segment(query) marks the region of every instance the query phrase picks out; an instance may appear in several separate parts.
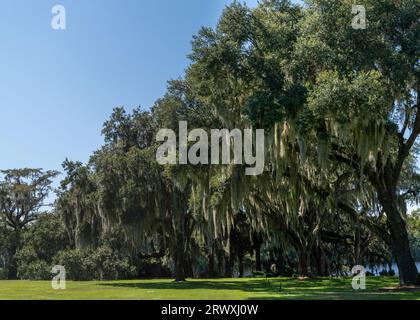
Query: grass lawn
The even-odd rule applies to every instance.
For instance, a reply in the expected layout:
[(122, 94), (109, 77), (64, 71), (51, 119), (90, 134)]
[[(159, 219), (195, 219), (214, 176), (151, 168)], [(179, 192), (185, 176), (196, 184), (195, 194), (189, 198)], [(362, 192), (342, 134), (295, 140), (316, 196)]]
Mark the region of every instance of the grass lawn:
[(244, 300), (275, 299), (380, 299), (413, 299), (420, 300), (420, 292), (385, 292), (379, 289), (397, 285), (397, 279), (385, 277), (367, 277), (366, 282), (367, 287), (365, 291), (356, 291), (352, 289), (350, 278), (335, 279), (330, 278), (308, 279), (303, 280), (286, 278), (269, 279), (269, 283), (264, 279), (232, 279), (190, 280), (185, 283), (175, 283), (170, 280), (143, 280), (121, 281), (85, 282), (67, 282), (67, 289), (59, 291), (53, 290), (49, 281), (0, 281), (0, 299), (34, 299), (38, 300), (57, 299), (75, 299), (90, 300), (99, 299), (108, 300), (112, 299), (177, 300), (191, 300), (195, 299), (214, 300)]

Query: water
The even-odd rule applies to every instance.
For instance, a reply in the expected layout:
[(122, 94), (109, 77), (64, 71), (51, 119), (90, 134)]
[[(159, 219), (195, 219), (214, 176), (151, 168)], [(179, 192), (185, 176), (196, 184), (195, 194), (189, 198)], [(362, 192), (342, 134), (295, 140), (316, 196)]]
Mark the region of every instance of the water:
[[(366, 267), (366, 271), (368, 271), (376, 275), (379, 275), (379, 273), (385, 270), (387, 271), (389, 270), (389, 266), (387, 265), (378, 265), (380, 266), (370, 267)], [(398, 268), (395, 262), (392, 265), (392, 269), (396, 272), (395, 273), (397, 277), (399, 275)], [(416, 262), (416, 266), (419, 273), (420, 271), (420, 261)]]

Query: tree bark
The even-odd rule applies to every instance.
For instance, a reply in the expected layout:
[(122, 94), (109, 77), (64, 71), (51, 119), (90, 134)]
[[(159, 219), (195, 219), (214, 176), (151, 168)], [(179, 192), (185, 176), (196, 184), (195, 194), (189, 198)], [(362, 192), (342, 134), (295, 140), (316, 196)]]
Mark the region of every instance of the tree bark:
[(418, 271), (411, 253), (406, 223), (398, 208), (396, 196), (395, 192), (379, 192), (379, 200), (384, 209), (387, 216), (387, 225), (391, 239), (390, 248), (396, 261), (398, 268), (400, 285), (413, 285), (417, 284), (417, 279)]
[(354, 236), (354, 265), (360, 265), (361, 263), (361, 229), (360, 224), (358, 221), (356, 228)]
[(314, 248), (313, 256), (314, 258), (313, 262), (317, 271), (317, 275), (320, 276), (324, 277), (328, 276), (327, 263), (325, 253), (323, 249), (318, 245), (317, 244)]
[(182, 249), (182, 245), (178, 245), (175, 251), (174, 260), (174, 269), (175, 281), (178, 282), (182, 282), (186, 280), (185, 263), (184, 259), (185, 257), (184, 253)]
[(257, 245), (256, 245), (254, 249), (255, 261), (255, 271), (262, 271), (261, 256), (261, 245), (259, 244)]
[(217, 251), (217, 260), (218, 272), (218, 276), (220, 276), (221, 277), (224, 273), (225, 254), (224, 250), (223, 250), (219, 248)]
[(304, 277), (308, 277), (309, 273), (308, 268), (308, 258), (306, 252), (301, 252), (299, 255), (299, 272), (300, 276)]
[(174, 238), (173, 249), (174, 270), (175, 282), (182, 282), (186, 280), (187, 272), (185, 267), (188, 260), (188, 246), (189, 242), (188, 223), (188, 212), (187, 201), (185, 197), (186, 193), (181, 195), (177, 194), (173, 196), (173, 218), (172, 225)]
[(17, 280), (17, 265), (16, 260), (14, 256), (12, 256), (10, 262), (8, 269), (8, 280)]
[(402, 285), (410, 285), (417, 284), (417, 277), (418, 271), (411, 253), (409, 243), (408, 235), (405, 222), (402, 218), (399, 212), (397, 210), (391, 214), (387, 216), (387, 224), (391, 235), (392, 241), (392, 252), (396, 260), (397, 266), (398, 266), (400, 283)]
[(232, 267), (230, 254), (226, 254), (225, 257), (225, 277), (228, 278), (232, 278)]
[(215, 261), (214, 246), (212, 246), (208, 255), (208, 273), (210, 278), (214, 278), (216, 273), (215, 272)]
[(8, 267), (8, 279), (11, 280), (16, 280), (18, 277), (18, 270), (16, 258), (16, 255), (19, 248), (20, 238), (20, 231), (16, 230), (13, 234), (9, 251), (9, 255), (10, 259)]
[(263, 243), (263, 239), (261, 233), (257, 232), (254, 232), (252, 242), (254, 251), (255, 263), (255, 271), (262, 271), (261, 254), (261, 247)]
[(244, 255), (241, 251), (239, 254), (238, 252), (238, 256), (239, 272), (239, 278), (243, 278), (244, 276)]

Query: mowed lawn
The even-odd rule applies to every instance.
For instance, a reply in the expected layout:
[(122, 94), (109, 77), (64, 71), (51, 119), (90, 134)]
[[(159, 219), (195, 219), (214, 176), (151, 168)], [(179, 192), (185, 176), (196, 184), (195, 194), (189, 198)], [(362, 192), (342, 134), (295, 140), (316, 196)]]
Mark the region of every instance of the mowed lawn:
[(213, 300), (249, 300), (272, 299), (354, 299), (358, 300), (373, 299), (413, 299), (420, 300), (420, 292), (391, 292), (382, 290), (383, 288), (397, 286), (397, 278), (377, 277), (368, 277), (366, 281), (367, 287), (365, 291), (356, 291), (352, 289), (351, 278), (293, 279), (289, 278), (263, 279), (226, 279), (190, 280), (184, 283), (175, 283), (171, 280), (143, 280), (123, 281), (77, 282), (68, 281), (66, 290), (53, 290), (49, 281), (0, 281), (0, 299), (12, 299), (39, 300), (58, 299), (63, 300), (70, 299), (93, 300), (97, 299), (106, 300), (120, 299), (161, 300), (192, 300), (196, 299)]

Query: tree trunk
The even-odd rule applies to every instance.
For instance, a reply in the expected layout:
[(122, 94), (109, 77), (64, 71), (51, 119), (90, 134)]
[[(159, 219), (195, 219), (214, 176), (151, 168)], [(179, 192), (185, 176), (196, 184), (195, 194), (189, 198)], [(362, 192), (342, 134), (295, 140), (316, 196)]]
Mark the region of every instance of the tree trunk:
[(185, 277), (188, 278), (194, 278), (194, 270), (193, 265), (194, 265), (191, 259), (189, 257), (188, 259), (184, 259), (184, 269)]
[(317, 275), (320, 276), (324, 277), (328, 276), (327, 263), (325, 253), (321, 246), (319, 244), (315, 246), (314, 245), (313, 259), (314, 257), (313, 262), (317, 271)]
[(17, 266), (15, 257), (11, 257), (10, 264), (8, 270), (8, 280), (16, 280), (17, 278)]
[(301, 252), (299, 255), (299, 272), (301, 277), (308, 277), (309, 274), (308, 269), (308, 260), (306, 252)]
[(215, 278), (216, 274), (215, 269), (215, 252), (214, 245), (212, 245), (208, 254), (208, 274), (210, 278)]
[(8, 266), (8, 279), (11, 280), (16, 280), (18, 275), (16, 256), (17, 252), (19, 248), (20, 238), (20, 232), (16, 230), (13, 234), (9, 251), (9, 255), (10, 259)]
[(384, 209), (387, 216), (387, 225), (390, 237), (390, 248), (396, 261), (398, 268), (400, 285), (413, 285), (417, 284), (417, 276), (418, 272), (413, 258), (410, 249), (409, 241), (406, 223), (398, 208), (397, 201), (397, 197), (395, 192), (379, 192), (378, 194), (380, 202)]
[(226, 240), (226, 247), (224, 252), (225, 270), (224, 268), (225, 273), (224, 274), (226, 278), (232, 278), (233, 275), (232, 270), (233, 259), (232, 258), (232, 242), (231, 240), (232, 234), (228, 234)]
[(175, 282), (182, 282), (186, 280), (187, 274), (186, 264), (189, 262), (188, 256), (189, 242), (190, 238), (188, 206), (187, 196), (190, 185), (188, 183), (183, 193), (179, 192), (173, 195), (172, 221), (173, 233), (174, 236), (173, 241), (173, 252), (174, 268)]
[(260, 232), (254, 232), (252, 242), (254, 251), (255, 263), (255, 271), (262, 271), (261, 254), (261, 247), (263, 243), (263, 238)]
[(184, 253), (182, 249), (182, 245), (178, 245), (175, 251), (174, 260), (174, 269), (175, 281), (178, 282), (182, 282), (186, 280), (185, 263), (184, 259), (185, 257)]
[(387, 224), (391, 235), (392, 241), (392, 252), (396, 260), (399, 272), (399, 279), (401, 285), (412, 285), (417, 283), (417, 275), (418, 271), (411, 253), (409, 243), (408, 235), (406, 227), (405, 222), (401, 217), (400, 212), (394, 212), (392, 219), (388, 214), (387, 220)]
[(361, 229), (360, 224), (358, 221), (356, 228), (354, 236), (354, 265), (360, 265), (361, 263)]
[(232, 278), (232, 270), (231, 259), (230, 254), (226, 254), (225, 257), (225, 277), (228, 278)]
[(239, 271), (239, 278), (243, 278), (244, 276), (244, 256), (242, 252), (238, 254)]
[(218, 249), (217, 252), (217, 259), (218, 273), (218, 277), (222, 277), (223, 273), (224, 275), (224, 270), (225, 254), (224, 250), (220, 249)]
[(259, 244), (257, 244), (254, 249), (255, 261), (255, 271), (262, 271), (261, 258), (261, 245)]

